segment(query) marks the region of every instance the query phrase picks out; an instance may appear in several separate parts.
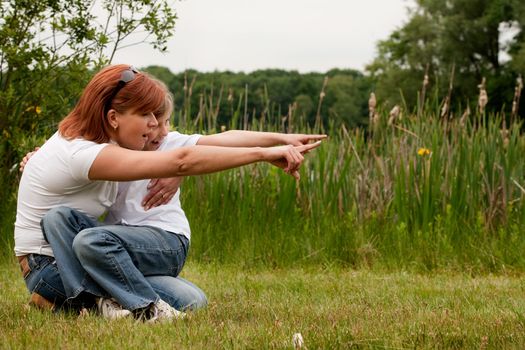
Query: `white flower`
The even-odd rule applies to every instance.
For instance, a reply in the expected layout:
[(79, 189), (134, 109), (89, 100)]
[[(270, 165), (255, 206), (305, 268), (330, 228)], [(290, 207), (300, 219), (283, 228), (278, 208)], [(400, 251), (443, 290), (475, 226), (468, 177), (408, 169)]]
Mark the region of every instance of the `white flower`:
[(302, 336), (301, 333), (294, 333), (292, 337), (292, 341), (295, 349), (301, 349), (304, 345), (304, 341)]

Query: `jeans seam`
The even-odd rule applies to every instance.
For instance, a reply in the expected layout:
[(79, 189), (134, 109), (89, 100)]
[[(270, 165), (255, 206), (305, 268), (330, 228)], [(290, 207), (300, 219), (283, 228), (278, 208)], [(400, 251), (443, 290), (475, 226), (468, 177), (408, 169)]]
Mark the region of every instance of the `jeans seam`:
[(119, 280), (120, 283), (125, 286), (126, 291), (131, 293), (133, 291), (130, 289), (129, 282), (125, 277), (120, 265), (114, 255), (109, 252), (108, 249), (110, 239), (110, 235), (106, 234), (108, 233), (103, 233), (104, 250), (105, 250), (104, 254), (109, 261), (111, 261), (111, 264), (115, 274), (118, 276)]
[(65, 295), (55, 288), (50, 284), (43, 279), (41, 277), (40, 279), (36, 284), (32, 291), (31, 290), (32, 294), (34, 292), (41, 294), (39, 291), (40, 287), (44, 287), (48, 288), (54, 292), (52, 293), (54, 293), (61, 297), (65, 300), (66, 299), (66, 295)]

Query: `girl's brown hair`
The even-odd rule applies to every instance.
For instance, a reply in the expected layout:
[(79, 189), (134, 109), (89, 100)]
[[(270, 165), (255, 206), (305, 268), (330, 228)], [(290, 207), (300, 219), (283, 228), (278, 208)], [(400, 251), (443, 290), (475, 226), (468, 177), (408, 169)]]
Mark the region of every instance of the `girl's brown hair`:
[(109, 142), (110, 125), (105, 114), (106, 105), (110, 103), (109, 107), (120, 113), (124, 113), (130, 110), (139, 113), (153, 113), (157, 116), (164, 114), (166, 106), (166, 96), (169, 92), (163, 83), (143, 72), (134, 73), (134, 79), (126, 83), (113, 98), (110, 102), (108, 101), (114, 93), (123, 71), (130, 69), (130, 65), (113, 65), (103, 69), (93, 77), (84, 90), (78, 102), (74, 108), (59, 124), (59, 131), (64, 138), (71, 139), (81, 137), (85, 139), (99, 143)]

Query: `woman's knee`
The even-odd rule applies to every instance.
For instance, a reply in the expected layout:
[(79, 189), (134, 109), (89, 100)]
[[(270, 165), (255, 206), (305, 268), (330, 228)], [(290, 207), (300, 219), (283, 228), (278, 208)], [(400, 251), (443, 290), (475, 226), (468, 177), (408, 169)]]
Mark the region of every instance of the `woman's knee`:
[(167, 302), (172, 306), (181, 311), (188, 310), (194, 310), (206, 307), (208, 302), (206, 296), (202, 290), (192, 283), (180, 277), (175, 278), (170, 276), (146, 276), (147, 280), (153, 288), (163, 300)]
[(195, 296), (194, 303), (188, 307), (192, 310), (194, 310), (204, 308), (208, 305), (208, 301), (206, 296), (202, 290), (200, 290), (200, 293), (199, 293)]
[(198, 287), (194, 284), (188, 281), (184, 280), (186, 285), (181, 296), (181, 301), (184, 303), (181, 305), (181, 309), (188, 310), (192, 310), (192, 311), (203, 308), (207, 306), (208, 302), (207, 298), (204, 292)]

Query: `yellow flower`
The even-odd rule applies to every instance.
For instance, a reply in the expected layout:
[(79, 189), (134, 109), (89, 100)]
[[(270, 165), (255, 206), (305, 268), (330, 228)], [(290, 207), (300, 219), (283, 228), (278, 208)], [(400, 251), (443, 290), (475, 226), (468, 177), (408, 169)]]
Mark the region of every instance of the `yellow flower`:
[(227, 131), (226, 130), (226, 126), (225, 125), (221, 125), (221, 132)]
[(419, 148), (417, 152), (417, 153), (419, 156), (423, 156), (430, 155), (431, 153), (431, 151), (429, 149), (425, 148)]
[(41, 114), (42, 110), (43, 109), (39, 106), (31, 106), (25, 109), (26, 112), (35, 111), (36, 114)]

